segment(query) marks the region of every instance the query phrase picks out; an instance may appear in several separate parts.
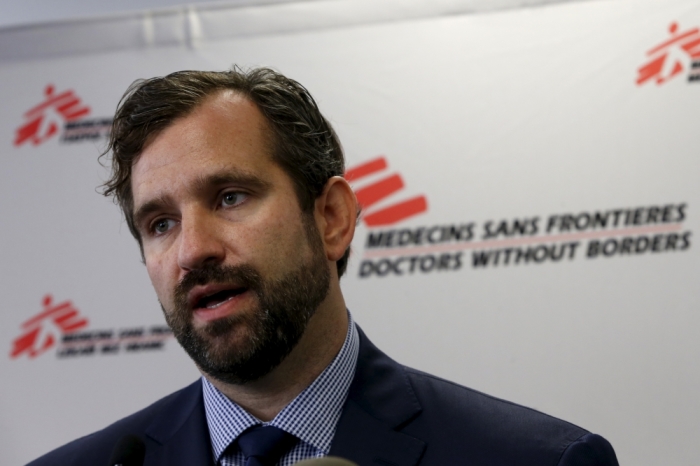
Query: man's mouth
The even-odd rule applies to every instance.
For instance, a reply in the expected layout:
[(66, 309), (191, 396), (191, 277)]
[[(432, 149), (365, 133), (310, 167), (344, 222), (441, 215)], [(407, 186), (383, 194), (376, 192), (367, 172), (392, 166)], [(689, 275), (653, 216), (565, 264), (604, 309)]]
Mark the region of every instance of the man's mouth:
[(240, 287), (238, 288), (225, 289), (208, 295), (203, 296), (196, 301), (194, 307), (195, 310), (200, 309), (213, 309), (241, 294), (248, 290), (244, 287)]

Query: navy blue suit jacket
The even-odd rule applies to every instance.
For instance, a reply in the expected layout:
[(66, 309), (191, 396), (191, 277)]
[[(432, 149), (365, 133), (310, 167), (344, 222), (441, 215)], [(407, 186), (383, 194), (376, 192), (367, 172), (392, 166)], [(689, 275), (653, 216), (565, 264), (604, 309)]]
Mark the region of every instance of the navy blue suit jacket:
[[(360, 349), (356, 373), (333, 440), (330, 454), (350, 459), (360, 465), (405, 466), (444, 466), (455, 465), (488, 466), (506, 465), (521, 466), (610, 466), (618, 464), (612, 446), (604, 439), (571, 424), (530, 409), (492, 397), (400, 365), (378, 350), (360, 330)], [(29, 466), (106, 466), (114, 446), (124, 434), (139, 435), (146, 444), (145, 466), (211, 466), (213, 461), (203, 402), (201, 382), (197, 382), (160, 400), (152, 405), (97, 432), (72, 442), (32, 462)]]

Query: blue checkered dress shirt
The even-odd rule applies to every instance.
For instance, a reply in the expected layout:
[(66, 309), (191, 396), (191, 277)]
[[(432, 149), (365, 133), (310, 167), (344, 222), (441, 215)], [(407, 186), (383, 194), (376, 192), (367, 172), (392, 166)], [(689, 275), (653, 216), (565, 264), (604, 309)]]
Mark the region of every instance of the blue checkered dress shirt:
[(348, 330), (344, 344), (336, 357), (316, 379), (291, 402), (270, 422), (263, 422), (250, 414), (215, 388), (206, 378), (202, 377), (205, 411), (210, 433), (213, 453), (217, 466), (244, 466), (245, 460), (240, 450), (235, 446), (223, 455), (228, 446), (246, 429), (258, 424), (275, 426), (296, 436), (299, 440), (293, 448), (279, 460), (278, 466), (290, 466), (299, 461), (328, 455), (335, 432), (355, 371), (359, 348), (359, 336), (351, 316), (348, 312), (349, 320)]

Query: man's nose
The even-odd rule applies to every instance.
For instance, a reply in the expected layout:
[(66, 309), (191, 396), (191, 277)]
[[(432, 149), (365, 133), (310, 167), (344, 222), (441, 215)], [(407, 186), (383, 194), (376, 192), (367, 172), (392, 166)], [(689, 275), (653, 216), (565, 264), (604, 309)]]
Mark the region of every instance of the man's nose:
[(201, 268), (209, 263), (218, 263), (223, 261), (225, 257), (225, 248), (224, 243), (220, 240), (214, 217), (201, 212), (191, 212), (185, 217), (184, 215), (181, 221), (180, 243), (178, 254), (178, 263), (181, 269), (190, 270)]

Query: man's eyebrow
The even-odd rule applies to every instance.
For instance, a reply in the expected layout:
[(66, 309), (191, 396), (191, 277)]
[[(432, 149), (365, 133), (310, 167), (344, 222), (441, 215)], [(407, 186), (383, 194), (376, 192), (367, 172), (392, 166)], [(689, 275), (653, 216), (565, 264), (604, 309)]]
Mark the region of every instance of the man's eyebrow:
[(218, 173), (208, 175), (204, 175), (195, 180), (194, 187), (195, 192), (206, 191), (214, 187), (226, 185), (236, 185), (253, 189), (264, 190), (269, 188), (271, 184), (257, 176), (251, 173), (238, 170), (234, 172)]

